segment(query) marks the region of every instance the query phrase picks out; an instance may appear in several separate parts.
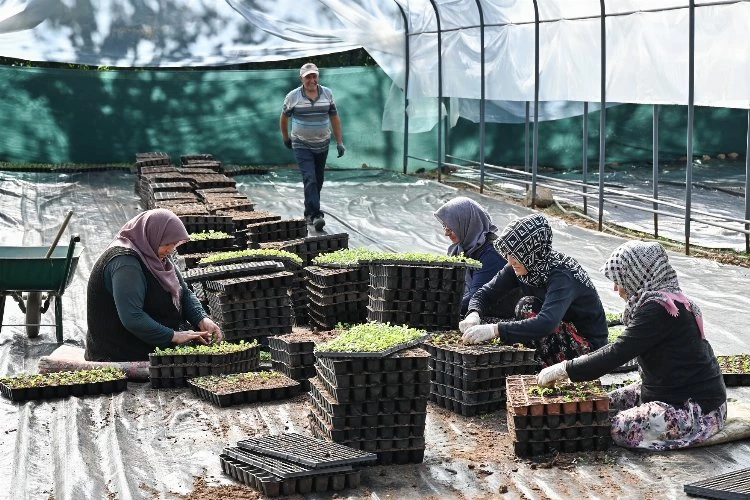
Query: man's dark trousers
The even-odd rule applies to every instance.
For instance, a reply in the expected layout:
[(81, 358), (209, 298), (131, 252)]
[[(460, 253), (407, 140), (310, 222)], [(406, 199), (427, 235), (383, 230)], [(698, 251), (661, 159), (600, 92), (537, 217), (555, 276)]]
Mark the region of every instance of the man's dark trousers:
[(322, 214), (320, 207), (320, 193), (323, 187), (324, 175), (324, 170), (328, 154), (327, 150), (319, 153), (315, 153), (309, 149), (295, 148), (293, 151), (300, 170), (302, 174), (304, 189), (304, 215), (309, 221)]

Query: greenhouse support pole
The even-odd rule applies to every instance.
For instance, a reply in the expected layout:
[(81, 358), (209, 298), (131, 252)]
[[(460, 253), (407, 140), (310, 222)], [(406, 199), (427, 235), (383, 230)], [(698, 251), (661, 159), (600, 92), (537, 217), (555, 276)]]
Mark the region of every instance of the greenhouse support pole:
[(689, 0), (689, 47), (688, 70), (688, 107), (687, 140), (686, 178), (685, 205), (685, 254), (690, 256), (690, 236), (692, 185), (692, 167), (693, 145), (694, 107), (694, 65), (695, 33), (695, 4), (694, 0)]
[[(750, 221), (750, 198), (747, 193), (750, 193), (750, 109), (748, 109), (748, 123), (747, 136), (746, 159), (746, 165), (745, 198), (745, 219)], [(745, 234), (746, 246), (746, 253), (750, 253), (750, 235)], [(750, 224), (746, 223), (745, 228), (746, 230), (750, 229)]]
[(410, 54), (409, 31), (409, 25), (407, 16), (402, 6), (397, 1), (396, 3), (400, 11), (404, 22), (405, 38), (405, 70), (404, 93), (405, 102), (404, 103), (404, 134), (403, 157), (403, 173), (407, 175), (408, 169), (409, 128), (408, 105), (409, 75), (410, 71)]
[(603, 231), (604, 195), (604, 165), (606, 146), (606, 17), (605, 0), (600, 0), (601, 20), (600, 36), (601, 40), (600, 97), (600, 108), (599, 153), (599, 187), (598, 210), (598, 230)]
[[(525, 171), (527, 174), (530, 170), (530, 105), (529, 101), (526, 101), (525, 106), (525, 140), (524, 165)], [(528, 185), (526, 185), (526, 189), (528, 190)]]
[(587, 192), (588, 162), (588, 120), (589, 106), (588, 102), (584, 102), (583, 104), (582, 145), (582, 178), (583, 206), (583, 213), (587, 215), (588, 196), (584, 196)]
[(535, 66), (534, 99), (534, 128), (532, 158), (531, 198), (530, 208), (535, 208), (536, 198), (536, 188), (538, 168), (538, 118), (539, 96), (539, 34), (540, 30), (539, 25), (539, 12), (537, 0), (533, 0), (535, 19)]
[[(654, 200), (658, 200), (659, 192), (659, 188), (658, 184), (659, 180), (659, 119), (660, 109), (659, 105), (653, 105), (653, 181), (653, 196)], [(659, 208), (658, 202), (653, 202), (653, 208), (654, 212), (653, 216), (654, 232), (654, 238), (658, 238), (658, 216), (657, 212)]]
[(480, 195), (484, 189), (485, 169), (485, 103), (486, 96), (485, 67), (485, 31), (483, 10), (481, 0), (475, 0), (478, 11), (480, 24), (480, 47), (481, 51), (480, 72), (480, 123), (479, 152), (480, 174)]
[(441, 176), (443, 161), (443, 141), (443, 135), (442, 124), (443, 120), (442, 105), (442, 101), (443, 97), (442, 92), (442, 38), (440, 18), (438, 9), (435, 0), (430, 0), (430, 4), (431, 4), (435, 13), (437, 26), (437, 40), (438, 62), (438, 140), (438, 156), (437, 160), (438, 182), (441, 182)]

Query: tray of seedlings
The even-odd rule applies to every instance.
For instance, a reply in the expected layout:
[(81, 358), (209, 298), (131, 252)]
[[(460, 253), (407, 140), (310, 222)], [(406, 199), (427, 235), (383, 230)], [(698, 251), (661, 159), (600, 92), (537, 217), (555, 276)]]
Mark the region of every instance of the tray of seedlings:
[(424, 337), (424, 331), (389, 325), (365, 324), (343, 331), (333, 340), (320, 344), (316, 348), (316, 377), (310, 380), (310, 391), (312, 406), (309, 416), (312, 431), (315, 436), (377, 454), (379, 464), (420, 463), (424, 455), (424, 433), (427, 401), (429, 394), (428, 352), (409, 345)]
[(535, 358), (535, 351), (520, 344), (506, 345), (496, 339), (484, 344), (474, 345), (465, 345), (459, 331), (449, 331), (432, 335), (425, 341), (423, 346), (430, 355), (431, 390), (430, 399), (439, 406), (465, 416), (472, 416), (497, 410), (505, 406), (506, 398), (506, 377), (513, 375), (536, 374), (541, 366)]
[(226, 407), (236, 405), (272, 401), (290, 398), (301, 392), (301, 384), (276, 371), (257, 371), (253, 372), (236, 373), (223, 375), (215, 375), (192, 378), (187, 381), (195, 395), (220, 407)]
[(127, 387), (127, 379), (125, 371), (115, 368), (100, 368), (88, 370), (58, 372), (43, 374), (21, 374), (16, 376), (0, 378), (0, 393), (5, 397), (13, 401), (41, 400), (74, 396), (80, 397), (101, 395), (124, 391)]
[(717, 360), (721, 369), (726, 386), (750, 386), (750, 354), (738, 354), (740, 355), (717, 356)]
[[(621, 336), (625, 329), (624, 325), (620, 323), (608, 327), (608, 343), (613, 343)], [(639, 366), (636, 358), (633, 359), (614, 369), (609, 373), (627, 372), (637, 370)]]
[(514, 375), (506, 378), (508, 422), (509, 432), (513, 438), (514, 449), (517, 456), (533, 456), (546, 454), (552, 452), (571, 452), (602, 451), (608, 449), (611, 444), (610, 427), (609, 398), (599, 381), (561, 384), (551, 388), (546, 388), (536, 385), (536, 375)]
[(177, 249), (179, 254), (187, 254), (205, 252), (211, 252), (231, 250), (235, 247), (235, 240), (233, 235), (223, 231), (209, 230), (190, 234), (190, 241), (178, 246)]
[(199, 233), (212, 230), (232, 234), (235, 230), (235, 226), (231, 216), (221, 215), (184, 215), (179, 217), (189, 234), (192, 233)]
[(298, 495), (306, 495), (312, 493), (322, 493), (358, 487), (360, 483), (360, 471), (358, 467), (369, 465), (375, 462), (376, 455), (356, 450), (349, 447), (297, 434), (281, 434), (243, 440), (238, 442), (236, 447), (226, 447), (220, 457), (223, 472), (235, 479), (258, 490), (267, 497)]
[(185, 387), (188, 378), (200, 376), (229, 374), (254, 370), (258, 368), (260, 347), (257, 341), (249, 342), (230, 343), (225, 341), (216, 344), (204, 345), (177, 346), (165, 349), (157, 348), (154, 352), (149, 354), (150, 364), (149, 368), (151, 385), (155, 388)]
[(260, 243), (260, 249), (267, 249), (285, 250), (299, 256), (303, 261), (305, 266), (309, 265), (318, 256), (322, 254), (337, 251), (336, 250), (348, 248), (348, 233), (339, 233), (337, 234), (328, 234), (317, 236), (307, 236), (307, 237), (288, 241)]

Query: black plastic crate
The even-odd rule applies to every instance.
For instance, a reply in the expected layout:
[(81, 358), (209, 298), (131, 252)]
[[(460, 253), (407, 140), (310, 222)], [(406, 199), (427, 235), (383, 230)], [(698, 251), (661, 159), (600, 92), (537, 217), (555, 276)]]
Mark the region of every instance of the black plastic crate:
[(377, 457), (371, 453), (365, 453), (348, 447), (318, 439), (293, 433), (267, 436), (242, 440), (237, 443), (238, 447), (261, 454), (291, 461), (315, 469), (321, 469), (345, 465), (359, 465), (373, 463)]

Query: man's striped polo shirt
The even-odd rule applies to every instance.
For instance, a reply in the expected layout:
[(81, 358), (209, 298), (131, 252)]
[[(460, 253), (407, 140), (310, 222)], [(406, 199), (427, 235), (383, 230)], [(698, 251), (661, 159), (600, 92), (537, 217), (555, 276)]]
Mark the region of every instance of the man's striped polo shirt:
[(291, 139), (293, 148), (308, 149), (317, 153), (327, 151), (330, 143), (330, 116), (337, 113), (332, 91), (327, 87), (318, 85), (318, 99), (313, 101), (305, 95), (302, 85), (288, 93), (284, 101), (283, 113), (292, 119)]

